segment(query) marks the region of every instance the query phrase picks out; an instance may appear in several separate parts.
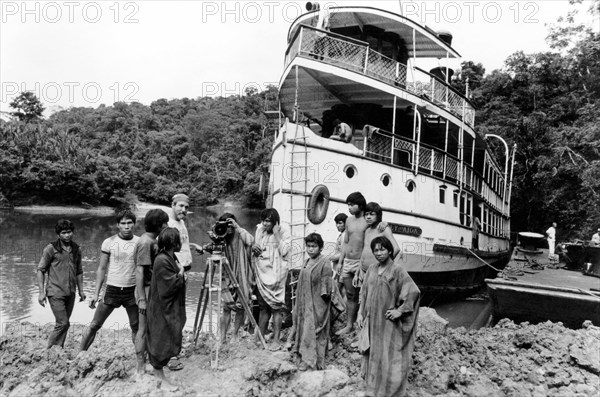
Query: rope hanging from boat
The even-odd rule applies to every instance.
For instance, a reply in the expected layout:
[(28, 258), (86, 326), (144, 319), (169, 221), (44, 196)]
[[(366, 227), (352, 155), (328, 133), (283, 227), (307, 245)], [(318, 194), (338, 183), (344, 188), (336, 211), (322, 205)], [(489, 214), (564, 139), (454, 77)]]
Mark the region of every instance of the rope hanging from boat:
[(501, 270), (496, 268), (488, 263), (472, 251), (471, 249), (467, 248), (465, 249), (472, 254), (475, 257), (485, 264), (490, 267), (497, 272), (501, 272)]

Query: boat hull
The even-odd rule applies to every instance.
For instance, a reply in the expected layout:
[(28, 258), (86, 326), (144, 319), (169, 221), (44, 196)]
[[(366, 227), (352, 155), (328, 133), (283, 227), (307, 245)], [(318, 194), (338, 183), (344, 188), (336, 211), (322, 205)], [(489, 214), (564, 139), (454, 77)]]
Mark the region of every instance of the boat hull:
[(546, 321), (559, 322), (570, 328), (580, 328), (585, 320), (590, 320), (595, 326), (600, 326), (600, 296), (595, 297), (591, 294), (574, 290), (561, 289), (537, 284), (525, 283), (497, 279), (495, 280), (487, 280), (488, 291), (493, 307), (493, 315), (495, 321), (505, 317), (517, 322), (524, 322), (537, 323)]
[(496, 276), (498, 272), (506, 266), (510, 257), (510, 250), (502, 253), (495, 254), (484, 259), (486, 263), (472, 255), (454, 255), (450, 256), (440, 254), (430, 257), (424, 262), (422, 258), (409, 256), (401, 260), (411, 277), (423, 292), (466, 292), (480, 288), (485, 285), (485, 279)]
[(566, 326), (572, 328), (580, 328), (585, 320), (590, 320), (595, 326), (600, 326), (600, 278), (585, 275), (580, 271), (563, 268), (555, 268), (557, 264), (551, 262), (547, 259), (548, 249), (543, 249), (541, 254), (532, 254), (515, 251), (515, 255), (509, 263), (509, 267), (513, 269), (510, 279), (498, 278), (486, 280), (488, 291), (493, 308), (493, 316), (496, 321), (502, 318), (509, 318), (516, 322), (527, 321), (533, 323), (548, 321), (561, 322)]

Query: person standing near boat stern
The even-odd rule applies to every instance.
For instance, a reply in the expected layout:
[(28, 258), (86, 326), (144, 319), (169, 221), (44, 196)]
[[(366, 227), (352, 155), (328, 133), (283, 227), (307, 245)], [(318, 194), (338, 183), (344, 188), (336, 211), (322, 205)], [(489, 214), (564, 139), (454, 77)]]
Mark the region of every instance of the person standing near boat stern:
[[(136, 217), (132, 212), (127, 210), (119, 213), (116, 218), (118, 233), (108, 238), (102, 243), (100, 261), (97, 272), (95, 293), (90, 302), (90, 308), (96, 308), (92, 322), (83, 333), (80, 348), (85, 351), (91, 346), (98, 331), (116, 307), (124, 306), (128, 315), (134, 346), (139, 323), (138, 310), (135, 297), (136, 281), (136, 268), (134, 258), (135, 247), (139, 237), (133, 234), (133, 229), (136, 222)], [(99, 298), (106, 276), (106, 290), (102, 299)]]
[(479, 248), (479, 235), (481, 228), (481, 223), (478, 217), (474, 217), (474, 219), (472, 223), (472, 249), (474, 250), (478, 250)]
[(259, 325), (261, 334), (266, 335), (269, 319), (273, 316), (273, 344), (281, 345), (280, 335), (284, 313), (286, 309), (285, 298), (285, 285), (289, 268), (288, 257), (290, 253), (291, 236), (289, 230), (280, 224), (280, 216), (275, 208), (267, 208), (261, 212), (261, 223), (257, 227), (255, 238), (255, 243), (252, 250), (256, 258), (256, 271), (257, 297), (260, 308)]
[[(224, 238), (225, 247), (224, 254), (236, 279), (240, 290), (249, 304), (252, 299), (253, 272), (251, 266), (251, 254), (254, 241), (254, 236), (244, 229), (238, 224), (234, 215), (230, 213), (225, 213), (218, 218), (218, 221), (227, 222), (227, 233)], [(222, 294), (223, 306), (223, 313), (221, 318), (220, 331), (221, 343), (226, 343), (226, 336), (231, 320), (231, 312), (235, 311), (235, 318), (232, 341), (237, 342), (238, 332), (245, 319), (245, 312), (237, 292), (233, 287), (233, 283), (225, 271), (223, 271), (224, 287)], [(209, 244), (204, 247), (207, 252), (213, 252), (214, 248), (214, 244)]]
[(146, 346), (146, 329), (147, 325), (146, 316), (147, 302), (151, 280), (154, 260), (158, 253), (158, 248), (156, 240), (159, 233), (168, 226), (169, 217), (167, 213), (160, 209), (153, 209), (147, 212), (144, 220), (146, 232), (139, 238), (136, 244), (134, 254), (134, 259), (136, 266), (136, 291), (135, 295), (138, 308), (139, 324), (135, 342), (137, 361), (137, 374), (144, 374)]
[(358, 346), (363, 356), (361, 371), (367, 385), (367, 395), (376, 396), (400, 396), (405, 395), (415, 341), (420, 295), (420, 291), (405, 269), (392, 259), (393, 247), (389, 239), (383, 236), (377, 236), (371, 242), (370, 247), (377, 261), (368, 268), (361, 291), (361, 303), (357, 322), (361, 328)]
[(549, 249), (548, 258), (552, 261), (556, 261), (557, 259), (555, 253), (556, 231), (557, 223), (553, 222), (551, 227), (549, 227), (546, 231), (547, 238)]
[(48, 348), (55, 345), (63, 347), (70, 324), (69, 319), (75, 303), (76, 287), (79, 291), (80, 301), (84, 301), (86, 296), (83, 290), (83, 274), (81, 260), (81, 252), (79, 247), (72, 239), (75, 228), (71, 221), (62, 219), (55, 226), (55, 231), (58, 236), (57, 240), (47, 245), (44, 249), (37, 270), (37, 277), (39, 290), (38, 303), (44, 307), (47, 298), (55, 318), (55, 326), (48, 339)]
[(325, 356), (329, 340), (331, 323), (330, 319), (331, 313), (332, 298), (334, 298), (333, 272), (327, 258), (321, 254), (324, 244), (322, 237), (316, 233), (312, 233), (304, 238), (307, 253), (309, 257), (306, 261), (299, 275), (295, 306), (293, 312), (293, 323), (295, 338), (294, 351), (300, 355), (302, 362), (301, 369), (306, 367), (319, 370), (325, 369)]
[(596, 246), (596, 247), (600, 246), (600, 228), (598, 228), (596, 233), (592, 236), (591, 240), (592, 246)]
[(168, 227), (161, 231), (158, 237), (158, 246), (159, 252), (154, 261), (147, 310), (147, 346), (148, 357), (157, 377), (168, 384), (163, 371), (164, 366), (168, 364), (170, 360), (181, 352), (182, 342), (182, 333), (186, 320), (185, 300), (186, 288), (186, 276), (182, 265), (178, 261), (175, 253), (181, 249), (182, 243), (177, 229)]

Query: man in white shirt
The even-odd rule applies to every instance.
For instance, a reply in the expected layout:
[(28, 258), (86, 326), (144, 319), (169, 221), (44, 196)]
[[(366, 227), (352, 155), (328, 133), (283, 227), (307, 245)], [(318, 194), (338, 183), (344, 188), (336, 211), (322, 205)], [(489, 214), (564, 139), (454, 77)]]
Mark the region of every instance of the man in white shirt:
[[(133, 230), (137, 217), (129, 210), (118, 213), (116, 220), (118, 233), (104, 240), (101, 249), (100, 263), (97, 271), (95, 292), (90, 302), (90, 307), (96, 309), (93, 320), (82, 335), (81, 350), (87, 350), (93, 342), (98, 331), (115, 308), (124, 306), (128, 314), (130, 327), (132, 331), (132, 340), (135, 345), (135, 337), (139, 326), (138, 309), (135, 296), (136, 280), (136, 267), (134, 259), (135, 246), (139, 237), (133, 234)], [(106, 290), (102, 299), (99, 298), (107, 271), (106, 284)]]
[(549, 259), (552, 261), (557, 261), (557, 258), (555, 254), (556, 231), (557, 224), (553, 222), (551, 227), (546, 230), (547, 239), (549, 248), (548, 260)]
[(600, 228), (598, 228), (596, 233), (593, 235), (591, 240), (592, 246), (600, 246)]
[(169, 219), (168, 226), (175, 228), (179, 231), (182, 245), (181, 251), (175, 253), (177, 259), (183, 267), (185, 271), (189, 271), (191, 269), (192, 261), (191, 247), (195, 249), (200, 255), (204, 252), (200, 245), (190, 242), (189, 234), (184, 221), (187, 216), (189, 205), (189, 196), (180, 193), (173, 196), (172, 201), (171, 210), (169, 214)]

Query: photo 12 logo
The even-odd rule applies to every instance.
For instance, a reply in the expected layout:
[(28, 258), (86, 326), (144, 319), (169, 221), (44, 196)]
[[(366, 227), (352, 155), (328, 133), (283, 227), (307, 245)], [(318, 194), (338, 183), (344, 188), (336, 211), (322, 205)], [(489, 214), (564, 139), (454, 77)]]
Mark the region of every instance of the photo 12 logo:
[(257, 82), (202, 82), (200, 97), (211, 97), (246, 96), (252, 95), (270, 89), (268, 87), (277, 86), (278, 82), (265, 82), (261, 83)]
[(72, 105), (87, 104), (94, 105), (101, 102), (105, 103), (124, 102), (137, 102), (138, 100), (135, 96), (139, 91), (139, 87), (137, 83), (133, 82), (115, 82), (108, 86), (103, 86), (96, 82), (36, 82), (32, 83), (18, 82), (2, 82), (0, 85), (0, 92), (1, 102), (6, 102), (11, 100), (15, 96), (22, 92), (33, 92), (41, 102), (51, 104), (59, 104)]
[(402, 1), (401, 4), (402, 15), (420, 23), (464, 23), (466, 22), (471, 23), (483, 21), (490, 23), (497, 23), (501, 21), (517, 23), (540, 23), (536, 17), (540, 8), (538, 2), (526, 1), (413, 1)]
[(138, 2), (87, 2), (67, 1), (63, 2), (45, 1), (0, 1), (1, 23), (17, 22), (24, 23), (77, 23), (81, 22), (92, 23), (97, 23), (108, 19), (114, 23), (139, 23), (138, 16), (140, 8)]
[[(242, 22), (251, 23), (273, 23), (281, 19), (288, 23), (293, 22), (297, 17), (306, 12), (306, 10), (300, 3), (285, 1), (268, 1), (264, 2), (242, 1), (222, 1), (218, 2), (202, 1), (202, 24), (216, 19), (222, 23), (238, 23)], [(336, 6), (334, 2), (326, 2), (318, 6), (326, 9)], [(314, 3), (307, 2), (306, 9), (310, 8)]]

